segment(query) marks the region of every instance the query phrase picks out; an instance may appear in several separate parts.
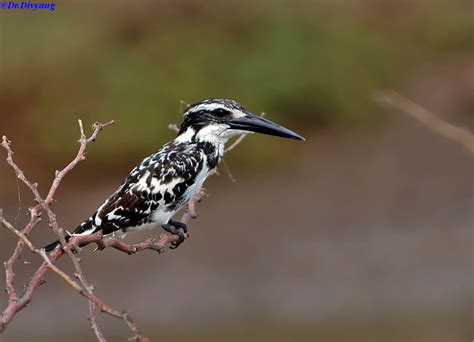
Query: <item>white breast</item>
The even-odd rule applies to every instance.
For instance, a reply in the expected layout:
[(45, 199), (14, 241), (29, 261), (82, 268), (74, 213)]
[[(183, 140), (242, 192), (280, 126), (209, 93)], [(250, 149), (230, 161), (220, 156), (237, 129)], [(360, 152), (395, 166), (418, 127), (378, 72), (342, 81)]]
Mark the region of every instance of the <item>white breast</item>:
[(196, 177), (195, 183), (188, 188), (185, 192), (185, 198), (186, 204), (195, 196), (197, 192), (202, 186), (204, 182), (207, 178), (209, 175), (210, 170), (207, 166), (207, 159), (204, 163), (203, 167)]

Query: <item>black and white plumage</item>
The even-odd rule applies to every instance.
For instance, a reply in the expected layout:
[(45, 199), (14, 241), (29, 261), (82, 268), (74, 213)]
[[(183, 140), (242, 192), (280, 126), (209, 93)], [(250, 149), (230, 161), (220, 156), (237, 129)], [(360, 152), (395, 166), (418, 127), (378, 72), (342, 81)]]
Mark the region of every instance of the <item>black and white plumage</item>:
[[(184, 114), (184, 120), (180, 128), (177, 138), (163, 146), (158, 152), (146, 158), (134, 168), (122, 184), (97, 210), (91, 217), (82, 223), (71, 233), (66, 236), (66, 241), (72, 236), (91, 234), (101, 231), (105, 235), (111, 234), (124, 236), (127, 232), (153, 228), (161, 225), (166, 230), (181, 237), (170, 247), (175, 248), (184, 240), (187, 227), (181, 222), (172, 220), (173, 216), (193, 198), (211, 172), (216, 168), (223, 156), (225, 143), (232, 137), (250, 131), (300, 140), (304, 140), (301, 136), (266, 119), (253, 115), (234, 100), (211, 98), (188, 107)], [(44, 247), (47, 252), (51, 251), (60, 243), (56, 241)]]

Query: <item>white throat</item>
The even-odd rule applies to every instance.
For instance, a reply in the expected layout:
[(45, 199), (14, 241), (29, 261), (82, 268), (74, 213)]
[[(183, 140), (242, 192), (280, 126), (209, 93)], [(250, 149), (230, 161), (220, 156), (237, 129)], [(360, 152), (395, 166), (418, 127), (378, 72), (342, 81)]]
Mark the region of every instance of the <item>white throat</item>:
[(194, 140), (205, 142), (205, 141), (220, 145), (225, 145), (229, 139), (235, 136), (249, 132), (231, 129), (229, 129), (229, 126), (225, 124), (213, 124), (202, 128), (197, 133), (191, 126), (183, 133), (178, 136), (175, 140), (181, 142), (188, 142)]

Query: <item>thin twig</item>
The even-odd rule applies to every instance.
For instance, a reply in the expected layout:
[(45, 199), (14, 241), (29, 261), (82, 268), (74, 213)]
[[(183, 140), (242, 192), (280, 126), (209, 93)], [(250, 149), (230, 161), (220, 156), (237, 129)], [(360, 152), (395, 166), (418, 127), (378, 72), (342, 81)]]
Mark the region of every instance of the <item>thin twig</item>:
[(204, 188), (200, 188), (196, 193), (196, 194), (193, 199), (189, 201), (186, 209), (180, 221), (188, 225), (191, 219), (196, 219), (198, 216), (196, 210), (196, 204), (200, 202), (207, 194)]
[(178, 125), (174, 123), (171, 124), (169, 124), (168, 127), (170, 130), (177, 132), (176, 133), (180, 132), (178, 131), (180, 130)]
[(421, 123), (436, 133), (446, 138), (456, 142), (464, 146), (472, 153), (474, 153), (474, 135), (468, 131), (455, 126), (438, 118), (432, 113), (423, 107), (412, 101), (400, 95), (394, 91), (389, 90), (375, 93), (373, 97), (374, 101), (383, 106), (397, 109), (407, 114)]
[(148, 339), (143, 336), (138, 328), (128, 316), (121, 312), (110, 307), (97, 297), (90, 291), (87, 290), (74, 280), (58, 267), (54, 265), (43, 249), (36, 248), (28, 238), (2, 217), (0, 219), (3, 226), (18, 237), (32, 252), (40, 255), (43, 259), (47, 267), (59, 276), (71, 287), (97, 306), (101, 311), (118, 318), (123, 319), (132, 330), (140, 341), (147, 341)]
[(97, 317), (96, 313), (97, 309), (95, 302), (89, 301), (89, 318), (91, 326), (91, 328), (95, 334), (98, 341), (101, 342), (105, 342), (106, 340), (103, 334), (99, 328), (97, 321)]
[[(12, 256), (5, 262), (6, 282), (6, 288), (9, 301), (0, 318), (0, 332), (3, 332), (16, 314), (31, 302), (35, 289), (46, 282), (43, 278), (47, 271), (51, 270), (63, 279), (66, 283), (89, 301), (89, 317), (92, 330), (99, 341), (105, 341), (105, 337), (98, 327), (96, 313), (97, 309), (114, 317), (122, 319), (134, 333), (134, 339), (140, 341), (150, 341), (142, 335), (138, 327), (126, 312), (121, 312), (110, 307), (94, 295), (92, 285), (87, 282), (80, 265), (80, 261), (73, 252), (84, 246), (94, 242), (101, 249), (111, 247), (127, 254), (133, 254), (146, 250), (152, 250), (161, 253), (166, 245), (178, 239), (176, 235), (163, 234), (157, 239), (150, 238), (138, 244), (126, 244), (121, 240), (111, 237), (105, 237), (98, 233), (82, 236), (74, 236), (66, 243), (63, 230), (58, 223), (56, 216), (50, 207), (54, 200), (54, 196), (64, 177), (80, 162), (85, 159), (85, 150), (87, 145), (96, 140), (98, 133), (105, 127), (113, 123), (113, 121), (103, 124), (97, 123), (93, 124), (93, 132), (88, 139), (85, 134), (82, 121), (78, 120), (80, 132), (80, 147), (74, 159), (62, 171), (56, 171), (54, 179), (45, 199), (42, 198), (37, 188), (37, 184), (29, 181), (22, 170), (14, 161), (10, 141), (3, 135), (1, 146), (7, 151), (7, 161), (14, 169), (17, 179), (23, 182), (33, 194), (37, 204), (30, 211), (30, 220), (24, 228), (20, 231), (4, 219), (0, 210), (0, 223), (19, 238)], [(38, 254), (45, 260), (27, 283), (20, 297), (13, 286), (13, 264), (20, 256), (25, 245), (34, 253)], [(27, 237), (32, 230), (41, 220), (41, 215), (44, 210), (47, 214), (51, 228), (59, 237), (61, 245), (48, 255), (42, 250), (35, 247)], [(206, 194), (204, 189), (199, 189), (194, 197), (189, 203), (182, 217), (182, 222), (188, 224), (190, 220), (197, 217), (196, 205)], [(53, 263), (64, 254), (68, 255), (74, 265), (76, 281)], [(232, 150), (243, 140), (244, 136), (237, 139), (226, 152)], [(170, 124), (169, 129), (179, 131), (179, 126)]]
[(224, 150), (224, 153), (230, 152), (231, 151), (241, 143), (246, 137), (246, 136), (251, 133), (245, 133), (241, 135), (229, 146), (229, 147)]
[[(17, 177), (28, 187), (33, 194), (38, 204), (31, 210), (31, 217), (30, 221), (20, 234), (24, 239), (20, 238), (15, 249), (13, 254), (5, 264), (6, 280), (6, 287), (9, 298), (9, 303), (1, 317), (1, 324), (0, 331), (3, 331), (13, 316), (20, 310), (30, 302), (35, 288), (42, 284), (41, 278), (48, 269), (52, 269), (56, 267), (49, 262), (45, 268), (43, 264), (37, 271), (36, 274), (39, 278), (33, 278), (29, 283), (23, 296), (20, 301), (13, 286), (13, 264), (19, 257), (22, 251), (23, 245), (27, 239), (26, 236), (40, 220), (41, 209), (46, 211), (52, 228), (59, 237), (62, 246), (72, 261), (76, 270), (75, 275), (80, 281), (83, 287), (79, 286), (86, 293), (88, 298), (96, 297), (93, 294), (93, 287), (87, 283), (79, 263), (79, 259), (75, 257), (71, 249), (66, 247), (66, 243), (63, 230), (60, 228), (55, 215), (49, 207), (53, 200), (54, 195), (65, 175), (69, 172), (81, 161), (85, 159), (85, 149), (88, 144), (95, 141), (99, 132), (105, 127), (115, 122), (111, 121), (105, 124), (97, 123), (93, 124), (93, 132), (88, 139), (84, 132), (82, 121), (78, 120), (80, 132), (80, 148), (75, 158), (62, 170), (56, 172), (55, 177), (45, 200), (43, 200), (37, 189), (37, 184), (30, 182), (26, 177), (21, 169), (13, 160), (13, 152), (11, 148), (11, 143), (4, 135), (2, 139), (2, 146), (7, 152), (7, 161), (13, 168)], [(99, 339), (102, 334), (97, 335), (98, 327), (92, 310), (90, 317), (92, 328)], [(131, 320), (125, 319), (121, 313), (120, 316), (134, 332), (138, 331), (136, 327), (130, 325)], [(59, 257), (62, 253), (56, 252), (55, 258)], [(56, 273), (61, 274), (60, 272), (56, 269)]]

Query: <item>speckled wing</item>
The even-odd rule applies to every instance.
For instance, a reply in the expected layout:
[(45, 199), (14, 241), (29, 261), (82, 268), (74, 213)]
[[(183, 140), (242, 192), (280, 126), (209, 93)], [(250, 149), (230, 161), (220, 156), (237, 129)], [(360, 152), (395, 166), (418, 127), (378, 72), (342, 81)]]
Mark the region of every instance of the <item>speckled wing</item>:
[(153, 215), (157, 210), (170, 211), (177, 210), (189, 200), (185, 195), (186, 190), (195, 180), (203, 165), (202, 151), (191, 145), (182, 143), (170, 142), (155, 154), (145, 159), (133, 170), (122, 184), (89, 219), (82, 223), (72, 234), (76, 235), (89, 234), (101, 231), (106, 235), (120, 230), (125, 232), (130, 228), (152, 223), (154, 219)]

